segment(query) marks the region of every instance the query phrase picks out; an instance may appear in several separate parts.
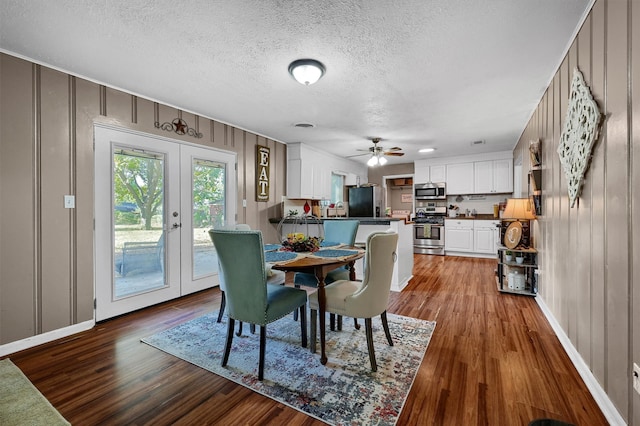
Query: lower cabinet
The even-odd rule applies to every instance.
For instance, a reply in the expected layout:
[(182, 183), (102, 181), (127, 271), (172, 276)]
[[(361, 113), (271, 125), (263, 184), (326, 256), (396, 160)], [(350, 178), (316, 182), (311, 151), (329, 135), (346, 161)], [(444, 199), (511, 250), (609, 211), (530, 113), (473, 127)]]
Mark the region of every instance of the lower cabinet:
[(499, 237), (499, 229), (500, 221), (488, 220), (474, 220), (474, 252), (479, 253), (495, 255), (497, 254), (497, 243), (500, 243), (495, 239)]
[(460, 252), (474, 252), (474, 235), (473, 220), (463, 220), (445, 219), (445, 250)]
[(497, 251), (497, 246), (500, 245), (499, 236), (499, 230), (500, 220), (494, 220), (447, 219), (445, 221), (445, 250), (455, 254), (456, 251), (463, 254), (466, 253), (480, 257), (496, 257)]

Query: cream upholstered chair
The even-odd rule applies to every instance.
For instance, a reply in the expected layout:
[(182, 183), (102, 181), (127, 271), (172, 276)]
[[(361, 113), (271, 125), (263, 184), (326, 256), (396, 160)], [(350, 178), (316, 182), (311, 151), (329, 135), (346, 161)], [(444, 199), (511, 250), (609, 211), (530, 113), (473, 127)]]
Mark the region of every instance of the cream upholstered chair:
[[(219, 284), (221, 292), (221, 302), (217, 320), (218, 324), (221, 322), (226, 306), (225, 285), (223, 272), (218, 262), (219, 280)], [(268, 280), (266, 281), (270, 284), (276, 284), (283, 285), (285, 282), (286, 273), (282, 271), (272, 270), (270, 265), (266, 264)], [(246, 224), (236, 224), (235, 226), (221, 229), (250, 230), (251, 230), (250, 226)], [(242, 334), (242, 323), (240, 323), (239, 328), (238, 335)]]
[(221, 366), (226, 366), (232, 344), (235, 321), (239, 321), (260, 326), (260, 345), (258, 379), (263, 379), (266, 338), (266, 326), (296, 310), (300, 309), (301, 343), (303, 347), (307, 346), (306, 314), (307, 294), (304, 290), (281, 285), (268, 284), (265, 266), (264, 246), (261, 231), (219, 230), (210, 230), (209, 233), (219, 257), (219, 263), (224, 275), (227, 296), (228, 312), (228, 323), (225, 349)]
[[(345, 244), (352, 247), (355, 243), (356, 236), (359, 226), (359, 221), (350, 219), (335, 219), (333, 220), (323, 220), (323, 228), (324, 238), (322, 244), (323, 246)], [(324, 280), (326, 285), (339, 280), (349, 280), (350, 276), (349, 266), (344, 266), (328, 272)], [(297, 272), (294, 276), (294, 286), (299, 287), (302, 285), (317, 288), (318, 283), (315, 274)], [(330, 315), (330, 326), (331, 330), (335, 330), (335, 315)], [(342, 318), (338, 315), (338, 329), (342, 329)], [(360, 328), (356, 320), (354, 320), (355, 327)], [(294, 312), (294, 319), (297, 319), (297, 313)]]
[[(365, 318), (367, 344), (372, 371), (377, 371), (373, 342), (372, 327), (372, 317), (380, 315), (382, 323), (389, 345), (394, 346), (388, 326), (386, 312), (394, 264), (397, 257), (396, 253), (398, 237), (397, 233), (389, 231), (387, 232), (373, 232), (367, 239), (367, 249), (364, 260), (365, 264), (364, 277), (363, 282), (343, 280), (337, 281), (325, 287), (327, 312), (355, 318)], [(309, 302), (311, 309), (311, 348), (315, 349), (318, 302), (317, 291), (309, 295)]]

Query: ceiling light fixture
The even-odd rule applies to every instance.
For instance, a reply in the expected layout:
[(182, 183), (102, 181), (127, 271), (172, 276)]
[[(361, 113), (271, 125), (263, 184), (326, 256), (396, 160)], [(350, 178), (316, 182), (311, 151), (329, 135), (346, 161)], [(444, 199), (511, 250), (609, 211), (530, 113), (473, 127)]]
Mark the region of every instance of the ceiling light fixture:
[(424, 148), (419, 150), (420, 153), (427, 153), (435, 151), (435, 148)]
[(378, 165), (382, 166), (386, 164), (388, 161), (386, 158), (379, 153), (373, 153), (371, 157), (367, 162), (367, 165), (371, 167)]
[(308, 85), (316, 83), (325, 73), (325, 68), (323, 64), (316, 60), (312, 59), (300, 59), (295, 61), (294, 61), (289, 65), (288, 70), (292, 77), (301, 84)]

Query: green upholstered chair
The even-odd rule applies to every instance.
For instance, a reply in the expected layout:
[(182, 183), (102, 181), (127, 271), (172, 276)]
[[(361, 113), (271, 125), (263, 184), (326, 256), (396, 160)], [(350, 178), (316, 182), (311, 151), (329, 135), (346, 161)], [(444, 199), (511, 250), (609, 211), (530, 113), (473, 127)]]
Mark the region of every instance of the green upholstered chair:
[[(355, 245), (355, 240), (359, 224), (359, 220), (346, 220), (326, 220), (323, 222), (324, 236), (323, 245), (332, 244), (345, 244), (351, 246)], [(294, 276), (294, 285), (297, 287), (303, 286), (317, 287), (317, 280), (314, 274), (306, 273), (296, 273)], [(338, 280), (349, 280), (349, 271), (348, 267), (343, 267), (329, 272), (325, 278), (325, 284), (329, 284)]]
[[(340, 280), (325, 287), (326, 299), (326, 311), (334, 314), (356, 318), (365, 318), (366, 335), (369, 355), (372, 371), (377, 371), (373, 342), (372, 327), (372, 318), (380, 314), (382, 323), (389, 345), (393, 346), (393, 341), (390, 334), (387, 321), (386, 313), (394, 265), (397, 257), (396, 253), (398, 237), (397, 233), (388, 231), (389, 232), (373, 232), (367, 239), (367, 250), (364, 258), (365, 266), (363, 282), (356, 281)], [(311, 310), (311, 347), (315, 349), (316, 329), (318, 304), (317, 291), (309, 295), (309, 302)]]
[[(219, 279), (219, 285), (221, 292), (221, 302), (217, 320), (220, 324), (225, 310), (226, 304), (225, 287), (224, 276), (218, 263)], [(286, 274), (282, 271), (272, 270), (269, 264), (267, 267), (267, 274), (268, 278), (267, 282), (270, 284), (275, 284), (284, 285)], [(251, 230), (250, 226), (246, 224), (237, 224), (232, 227), (221, 229)], [(239, 328), (238, 335), (242, 334), (242, 323), (240, 323)]]
[(301, 338), (303, 347), (307, 346), (306, 321), (306, 309), (307, 295), (304, 290), (286, 286), (267, 283), (267, 273), (265, 265), (264, 248), (261, 231), (248, 230), (210, 230), (209, 233), (219, 257), (219, 264), (225, 280), (228, 316), (228, 326), (225, 350), (221, 366), (226, 366), (233, 339), (235, 320), (260, 326), (260, 346), (258, 379), (262, 381), (264, 374), (264, 363), (266, 340), (266, 325), (283, 317), (297, 309), (300, 311)]

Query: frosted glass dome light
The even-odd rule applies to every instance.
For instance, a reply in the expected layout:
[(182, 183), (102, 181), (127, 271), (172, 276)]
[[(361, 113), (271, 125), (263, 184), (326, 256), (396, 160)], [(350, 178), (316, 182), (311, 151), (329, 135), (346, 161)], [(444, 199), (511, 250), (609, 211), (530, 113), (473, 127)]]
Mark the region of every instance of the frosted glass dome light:
[(323, 64), (316, 60), (310, 59), (301, 59), (295, 61), (290, 64), (288, 69), (293, 78), (300, 83), (306, 85), (310, 85), (315, 83), (325, 74), (325, 68)]

